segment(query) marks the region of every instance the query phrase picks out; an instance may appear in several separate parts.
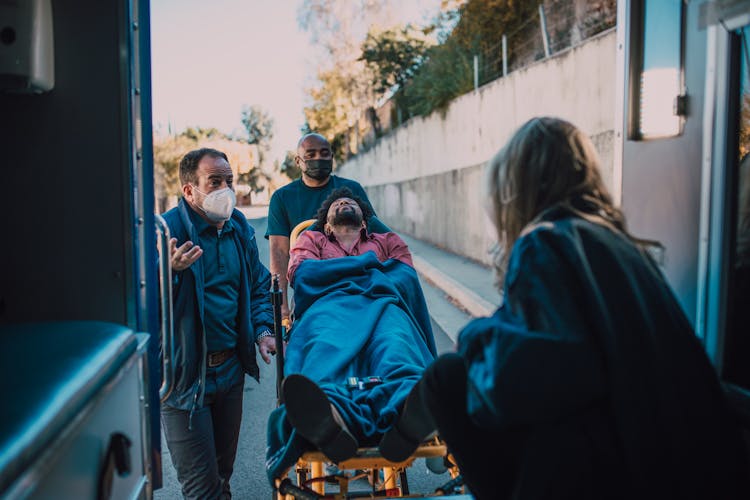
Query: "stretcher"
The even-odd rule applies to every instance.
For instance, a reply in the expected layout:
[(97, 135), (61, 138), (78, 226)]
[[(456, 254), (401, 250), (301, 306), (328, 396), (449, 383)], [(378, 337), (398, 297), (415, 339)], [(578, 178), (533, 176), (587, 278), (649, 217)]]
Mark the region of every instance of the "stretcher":
[[(294, 481), (290, 477), (290, 470), (274, 479), (274, 495), (279, 500), (331, 498), (336, 499), (386, 497), (405, 498), (429, 498), (434, 496), (460, 498), (471, 498), (463, 494), (463, 484), (457, 467), (444, 442), (437, 436), (422, 443), (411, 456), (401, 462), (391, 462), (381, 456), (377, 447), (360, 447), (355, 456), (336, 464), (320, 451), (310, 451), (303, 453), (294, 467)], [(443, 463), (450, 474), (450, 480), (435, 491), (427, 494), (411, 494), (406, 471), (419, 457)], [(278, 285), (278, 275), (273, 278), (272, 301), (274, 306), (275, 334), (278, 353), (283, 353), (283, 342), (286, 337), (288, 323), (282, 322), (281, 311), (282, 294)], [(283, 356), (277, 354), (277, 393), (281, 404), (281, 384), (284, 372)], [(290, 237), (290, 248), (301, 232), (314, 224), (315, 219), (301, 222), (293, 231)], [(352, 482), (367, 477), (371, 486), (368, 491), (352, 491)], [(348, 380), (341, 383), (358, 385), (377, 383), (377, 374), (369, 380)], [(326, 463), (334, 463), (338, 473), (326, 475)], [(338, 486), (330, 486), (335, 492), (326, 492), (327, 483), (333, 483)]]

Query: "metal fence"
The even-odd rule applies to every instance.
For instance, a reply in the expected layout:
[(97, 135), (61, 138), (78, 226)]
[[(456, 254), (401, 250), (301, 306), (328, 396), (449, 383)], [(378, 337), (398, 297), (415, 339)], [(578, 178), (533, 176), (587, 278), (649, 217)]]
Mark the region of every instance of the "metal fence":
[(479, 86), (494, 80), (534, 62), (562, 51), (616, 25), (616, 0), (583, 1), (547, 0), (538, 7), (537, 13), (512, 32), (500, 34), (496, 43), (475, 56), (475, 85)]
[[(544, 0), (534, 14), (522, 24), (509, 33), (498, 33), (496, 42), (474, 55), (474, 84), (476, 88), (540, 60), (570, 48), (601, 32), (616, 26), (617, 0)], [(346, 158), (370, 148), (383, 133), (398, 127), (402, 123), (392, 100), (377, 109), (370, 108), (353, 127), (349, 129), (343, 141), (342, 154)]]

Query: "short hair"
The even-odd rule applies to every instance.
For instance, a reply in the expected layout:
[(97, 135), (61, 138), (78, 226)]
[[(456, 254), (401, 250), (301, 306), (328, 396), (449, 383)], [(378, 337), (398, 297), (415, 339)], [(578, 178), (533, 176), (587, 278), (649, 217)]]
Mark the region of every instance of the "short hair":
[(615, 206), (601, 178), (598, 155), (592, 142), (584, 133), (572, 124), (562, 119), (550, 117), (537, 117), (528, 121), (517, 130), (505, 145), (489, 162), (487, 172), (487, 195), (489, 203), (488, 211), (497, 231), (500, 246), (493, 259), (497, 273), (497, 285), (502, 286), (511, 248), (526, 226), (532, 223), (541, 213), (555, 205), (563, 205), (583, 218), (595, 223), (619, 230), (627, 235), (624, 216)]
[(316, 215), (315, 229), (321, 232), (324, 232), (324, 228), (327, 221), (328, 210), (335, 201), (341, 198), (349, 198), (356, 202), (362, 212), (363, 220), (367, 223), (374, 214), (374, 212), (368, 203), (355, 195), (353, 193), (348, 187), (342, 187), (333, 190), (323, 202)]
[(323, 142), (327, 143), (330, 148), (331, 144), (330, 141), (326, 137), (321, 134), (315, 132), (311, 132), (304, 135), (300, 138), (297, 144), (297, 152), (301, 148), (304, 141), (309, 138), (314, 137), (318, 139)]
[(190, 183), (195, 184), (197, 183), (197, 178), (196, 174), (200, 161), (206, 156), (213, 158), (221, 158), (228, 162), (228, 158), (224, 152), (211, 148), (202, 148), (193, 150), (184, 155), (179, 164), (179, 172), (180, 180), (183, 185)]

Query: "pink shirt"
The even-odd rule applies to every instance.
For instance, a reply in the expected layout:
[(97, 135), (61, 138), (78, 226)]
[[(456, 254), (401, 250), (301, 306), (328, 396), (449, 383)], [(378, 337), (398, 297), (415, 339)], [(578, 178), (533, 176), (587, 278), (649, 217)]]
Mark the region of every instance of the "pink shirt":
[(367, 234), (363, 229), (361, 238), (356, 242), (349, 253), (333, 237), (329, 238), (322, 232), (310, 230), (301, 233), (290, 252), (290, 259), (288, 269), (288, 281), (292, 282), (294, 273), (302, 261), (309, 259), (321, 260), (349, 256), (356, 256), (372, 250), (380, 262), (393, 258), (413, 267), (412, 257), (407, 245), (397, 234), (392, 232), (380, 234), (376, 233)]

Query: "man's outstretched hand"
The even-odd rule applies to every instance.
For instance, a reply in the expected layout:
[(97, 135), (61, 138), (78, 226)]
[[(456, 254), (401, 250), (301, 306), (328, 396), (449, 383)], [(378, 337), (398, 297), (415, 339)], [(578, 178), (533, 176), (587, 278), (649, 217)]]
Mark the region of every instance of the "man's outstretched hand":
[(199, 246), (194, 245), (192, 241), (187, 241), (178, 248), (176, 247), (177, 243), (177, 238), (171, 238), (169, 244), (172, 270), (177, 271), (183, 271), (189, 267), (202, 255), (203, 251)]

